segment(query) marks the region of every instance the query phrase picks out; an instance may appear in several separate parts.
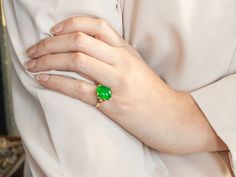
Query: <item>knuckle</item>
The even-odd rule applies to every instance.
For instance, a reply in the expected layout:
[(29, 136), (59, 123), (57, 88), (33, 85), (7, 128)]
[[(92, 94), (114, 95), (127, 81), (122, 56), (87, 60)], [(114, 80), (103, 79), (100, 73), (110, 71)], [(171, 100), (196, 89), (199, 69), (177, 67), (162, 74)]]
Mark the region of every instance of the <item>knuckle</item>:
[(100, 30), (106, 29), (108, 26), (107, 20), (106, 22), (104, 19), (99, 19), (101, 18), (97, 19), (97, 29)]
[(122, 48), (113, 47), (111, 48), (114, 52), (115, 53), (116, 53), (115, 59), (119, 61), (120, 64), (125, 64), (129, 62), (129, 58), (127, 57), (124, 49)]
[(69, 24), (73, 26), (76, 25), (77, 25), (77, 17), (73, 17), (69, 20)]
[(46, 38), (48, 39), (44, 39), (41, 43), (41, 47), (46, 48), (51, 41), (51, 38)]
[(130, 87), (130, 81), (126, 78), (129, 78), (129, 73), (128, 73), (124, 76), (118, 76), (117, 82), (122, 88), (126, 88)]
[(117, 82), (121, 85), (125, 86), (126, 84), (126, 77), (122, 74), (117, 74), (116, 79), (117, 77)]
[(45, 68), (48, 64), (47, 63), (47, 59), (46, 61), (45, 57), (41, 57), (43, 58), (38, 59), (38, 61), (36, 61), (37, 68), (41, 68), (41, 70), (43, 66)]
[(86, 94), (86, 88), (83, 82), (79, 81), (78, 80), (75, 84), (75, 92), (81, 95), (82, 93), (82, 95)]
[(118, 81), (119, 82), (123, 80), (123, 78), (122, 74), (117, 74), (116, 77)]
[(45, 66), (47, 66), (49, 61), (49, 57), (51, 56), (44, 56), (42, 57), (38, 60), (40, 65)]
[(78, 17), (71, 17), (73, 18), (69, 19), (67, 23), (68, 23), (67, 27), (77, 28), (77, 27), (79, 23)]
[(47, 56), (42, 56), (44, 57), (41, 57), (36, 60), (35, 61), (35, 67), (34, 67), (36, 71), (41, 71), (39, 70), (43, 71), (46, 70), (50, 68), (50, 64)]
[(85, 34), (84, 34), (81, 32), (76, 32), (76, 33), (72, 35), (72, 44), (76, 47), (74, 48), (79, 49), (85, 42), (86, 38)]
[(84, 66), (86, 66), (88, 61), (87, 59), (82, 53), (78, 52), (77, 53), (76, 52), (72, 58), (72, 67), (76, 67), (76, 69), (79, 65), (79, 67)]
[(115, 105), (119, 113), (121, 114), (129, 112), (129, 107), (126, 102), (122, 99), (118, 97), (114, 96), (113, 96), (112, 100), (111, 100), (113, 105)]

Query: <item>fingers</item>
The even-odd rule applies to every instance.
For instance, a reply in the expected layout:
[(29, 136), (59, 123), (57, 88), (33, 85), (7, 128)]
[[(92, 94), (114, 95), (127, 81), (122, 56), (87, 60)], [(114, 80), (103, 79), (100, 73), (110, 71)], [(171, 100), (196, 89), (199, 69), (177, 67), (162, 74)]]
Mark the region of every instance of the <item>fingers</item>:
[(85, 34), (80, 32), (76, 32), (74, 33), (57, 36), (54, 36), (41, 41), (29, 49), (27, 50), (27, 54), (32, 58), (37, 58), (41, 57), (45, 55), (58, 53), (75, 52), (79, 52), (84, 53), (92, 57), (96, 58), (109, 64), (113, 64), (116, 62), (117, 56), (115, 50), (115, 48), (105, 43)]
[(112, 46), (119, 47), (124, 45), (124, 41), (120, 35), (104, 20), (96, 18), (86, 17), (74, 17), (69, 19), (68, 19), (56, 25), (51, 29), (51, 33), (55, 35), (59, 35), (71, 33), (76, 32), (82, 32), (94, 37)]
[(69, 53), (53, 54), (44, 56), (30, 61), (25, 64), (26, 68), (31, 72), (36, 72), (52, 70), (67, 71), (82, 73), (87, 76), (98, 82), (108, 86), (112, 86), (114, 81), (114, 72), (112, 66), (105, 63), (82, 53), (75, 52), (73, 53)]
[(92, 105), (96, 105), (97, 101), (96, 90), (96, 86), (92, 84), (88, 83), (84, 81), (71, 79), (71, 78), (60, 76), (51, 75), (39, 74), (38, 76), (38, 80), (41, 85), (48, 89), (56, 91), (68, 96), (78, 99), (88, 104)]

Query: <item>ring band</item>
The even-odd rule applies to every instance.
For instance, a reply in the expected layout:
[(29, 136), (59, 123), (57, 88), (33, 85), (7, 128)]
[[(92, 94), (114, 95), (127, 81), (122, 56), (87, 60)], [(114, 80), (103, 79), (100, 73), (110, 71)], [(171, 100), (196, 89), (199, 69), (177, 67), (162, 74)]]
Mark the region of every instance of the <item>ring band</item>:
[(97, 108), (102, 105), (103, 102), (105, 101), (109, 101), (112, 97), (112, 92), (110, 87), (107, 87), (103, 85), (99, 84), (96, 89), (97, 99), (98, 97), (98, 102), (95, 107)]
[(98, 100), (98, 101), (95, 107), (97, 108), (103, 104), (101, 103), (105, 102), (102, 100)]

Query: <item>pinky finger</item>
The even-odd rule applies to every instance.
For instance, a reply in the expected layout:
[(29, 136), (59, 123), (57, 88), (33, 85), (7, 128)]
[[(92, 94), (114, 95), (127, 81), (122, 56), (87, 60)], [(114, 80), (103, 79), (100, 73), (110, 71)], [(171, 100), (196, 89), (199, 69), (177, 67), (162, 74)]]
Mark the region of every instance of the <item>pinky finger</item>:
[(37, 77), (38, 82), (44, 87), (50, 90), (51, 90), (55, 91), (82, 101), (88, 104), (92, 105), (96, 105), (97, 101), (96, 90), (96, 86), (93, 84), (89, 83), (85, 81), (72, 79), (72, 78), (62, 76), (54, 75), (39, 74)]

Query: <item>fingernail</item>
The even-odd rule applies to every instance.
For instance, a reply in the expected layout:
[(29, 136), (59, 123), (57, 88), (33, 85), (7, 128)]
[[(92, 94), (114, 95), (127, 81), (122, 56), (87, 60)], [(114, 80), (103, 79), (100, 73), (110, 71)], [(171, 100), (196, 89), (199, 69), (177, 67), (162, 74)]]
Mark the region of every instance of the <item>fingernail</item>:
[(63, 25), (61, 24), (59, 24), (55, 26), (49, 31), (53, 34), (55, 34), (61, 32), (63, 29)]
[(35, 67), (36, 65), (36, 61), (34, 60), (30, 61), (29, 61), (24, 64), (25, 68), (27, 69), (31, 69)]
[(49, 79), (49, 75), (43, 74), (38, 74), (37, 76), (37, 80), (42, 81), (47, 81)]
[(28, 49), (26, 53), (27, 53), (27, 55), (31, 56), (36, 52), (37, 48), (35, 47), (31, 47), (33, 48)]

